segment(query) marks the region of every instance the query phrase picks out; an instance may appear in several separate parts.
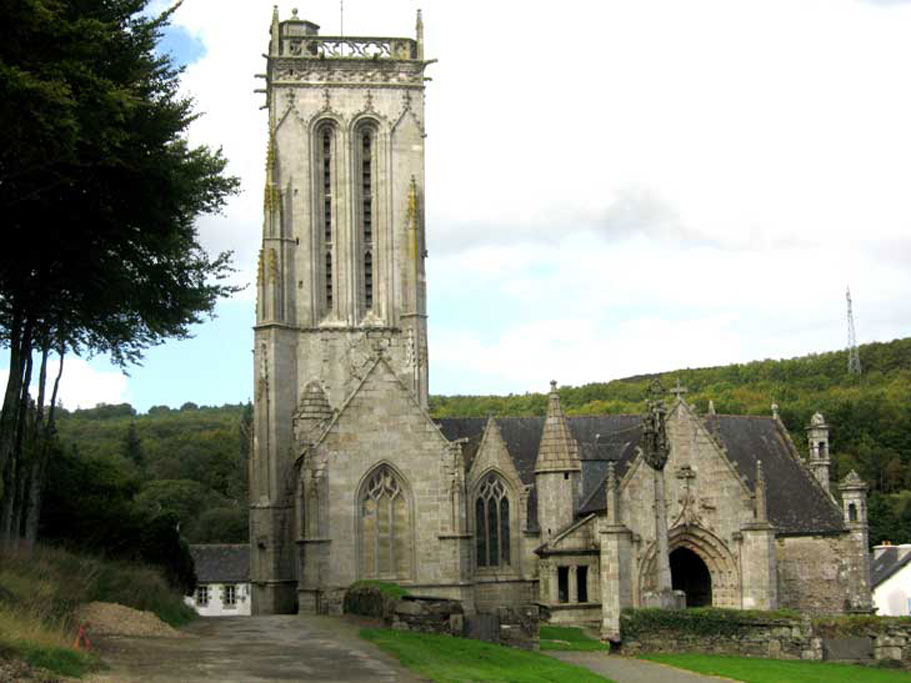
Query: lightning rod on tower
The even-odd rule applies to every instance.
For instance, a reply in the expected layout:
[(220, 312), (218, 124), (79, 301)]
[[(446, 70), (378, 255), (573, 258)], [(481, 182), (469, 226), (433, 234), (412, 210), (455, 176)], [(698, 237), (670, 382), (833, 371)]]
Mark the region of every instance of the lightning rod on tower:
[(849, 287), (846, 289), (847, 311), (848, 335), (847, 355), (848, 353), (847, 364), (848, 373), (859, 376), (861, 373), (861, 368), (859, 354), (857, 346), (854, 321), (852, 307), (852, 300)]

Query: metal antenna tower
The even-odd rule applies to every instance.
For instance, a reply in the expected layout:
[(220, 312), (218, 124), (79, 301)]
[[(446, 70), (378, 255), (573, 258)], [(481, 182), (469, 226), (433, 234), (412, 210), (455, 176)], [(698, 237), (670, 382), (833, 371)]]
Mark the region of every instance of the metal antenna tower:
[(852, 301), (849, 286), (846, 291), (847, 309), (848, 337), (847, 354), (848, 352), (847, 369), (849, 374), (861, 375), (861, 368), (859, 354), (857, 346), (855, 328), (852, 307)]

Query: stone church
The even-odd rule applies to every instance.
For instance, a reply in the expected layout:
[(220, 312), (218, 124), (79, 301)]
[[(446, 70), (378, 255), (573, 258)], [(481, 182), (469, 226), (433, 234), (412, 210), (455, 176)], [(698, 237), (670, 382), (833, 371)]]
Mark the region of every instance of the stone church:
[(507, 604), (538, 602), (554, 622), (600, 624), (605, 637), (617, 636), (621, 608), (647, 604), (662, 557), (687, 604), (756, 609), (787, 607), (833, 612), (871, 609), (864, 484), (852, 472), (834, 495), (829, 486), (828, 427), (818, 413), (808, 428), (808, 448), (796, 448), (774, 409), (769, 417), (698, 414), (679, 390), (668, 396), (661, 424), (668, 450), (661, 471), (644, 459), (644, 421), (640, 415), (565, 417), (555, 383), (551, 383), (546, 418), (434, 419), (428, 414), (424, 143), (425, 60), (420, 12), (414, 38), (320, 36), (318, 26), (296, 15), (281, 22), (276, 11), (272, 19), (265, 88), (269, 125), (263, 237), (257, 284), (254, 448), (250, 463), (251, 576), (254, 613), (338, 611), (344, 589), (359, 578), (396, 581), (413, 593), (459, 599), (468, 613)]

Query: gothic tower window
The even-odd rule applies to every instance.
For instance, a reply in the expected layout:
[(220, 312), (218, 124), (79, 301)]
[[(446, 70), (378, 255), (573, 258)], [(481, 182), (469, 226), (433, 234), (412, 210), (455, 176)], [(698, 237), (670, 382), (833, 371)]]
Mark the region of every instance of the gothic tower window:
[(411, 553), (411, 530), (409, 504), (404, 487), (392, 469), (383, 464), (368, 478), (359, 501), (359, 525), (361, 554), (360, 571), (362, 578), (397, 579), (410, 579)]
[(491, 473), (485, 477), (475, 500), (475, 523), (477, 562), (477, 567), (489, 567), (508, 566), (510, 562), (510, 512), (506, 486), (498, 475)]
[(370, 251), (367, 251), (364, 256), (365, 297), (365, 308), (368, 310), (372, 309), (373, 305), (373, 270), (372, 255)]
[(355, 187), (358, 222), (358, 236), (360, 260), (360, 272), (362, 280), (360, 305), (363, 315), (374, 309), (375, 273), (373, 257), (375, 238), (375, 206), (374, 197), (376, 193), (376, 129), (374, 123), (365, 123), (358, 127), (355, 138), (356, 142), (355, 156), (357, 165), (357, 172), (355, 176)]
[(323, 286), (323, 313), (327, 314), (332, 311), (333, 301), (333, 228), (335, 221), (334, 209), (335, 159), (335, 127), (330, 123), (324, 123), (317, 130), (314, 146), (317, 152), (317, 205), (319, 213), (319, 240), (321, 251), (324, 255)]

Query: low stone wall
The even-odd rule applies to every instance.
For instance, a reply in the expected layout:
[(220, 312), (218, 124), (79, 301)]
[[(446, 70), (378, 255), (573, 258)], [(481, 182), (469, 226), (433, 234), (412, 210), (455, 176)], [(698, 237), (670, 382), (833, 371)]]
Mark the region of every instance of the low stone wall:
[(343, 599), (334, 594), (332, 604), (347, 613), (382, 618), (386, 625), (397, 630), (448, 635), (482, 640), (523, 649), (538, 649), (540, 612), (537, 605), (529, 604), (512, 607), (499, 607), (489, 612), (466, 615), (460, 601), (439, 597), (405, 595), (397, 598), (373, 585), (360, 585), (355, 584), (344, 593)]
[(392, 620), (397, 599), (386, 594), (374, 586), (355, 586), (346, 591), (344, 595), (343, 608), (344, 613), (380, 618), (389, 624)]
[(732, 610), (629, 610), (621, 616), (622, 653), (632, 655), (642, 652), (690, 652), (767, 657), (771, 658), (840, 661), (888, 661), (911, 668), (911, 619), (844, 616), (812, 619), (808, 616), (776, 616), (759, 612), (740, 612)]
[(429, 597), (405, 596), (396, 602), (392, 611), (391, 628), (400, 630), (462, 636), (464, 631), (464, 611), (460, 602), (453, 600)]
[(539, 648), (539, 614), (537, 606), (531, 605), (516, 607), (500, 607), (489, 613), (465, 615), (461, 603), (453, 600), (412, 596), (406, 596), (395, 603), (391, 624), (394, 629), (465, 637), (530, 650)]

